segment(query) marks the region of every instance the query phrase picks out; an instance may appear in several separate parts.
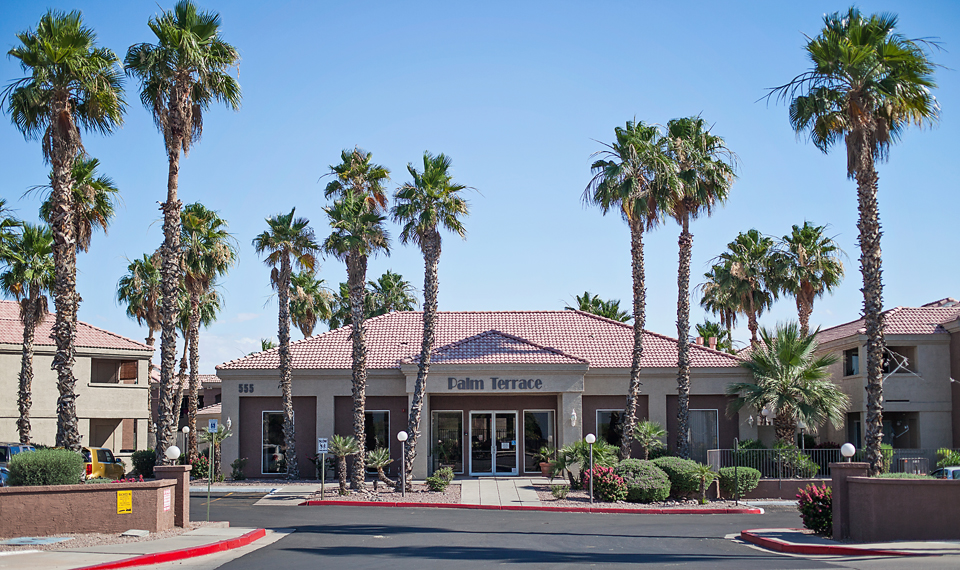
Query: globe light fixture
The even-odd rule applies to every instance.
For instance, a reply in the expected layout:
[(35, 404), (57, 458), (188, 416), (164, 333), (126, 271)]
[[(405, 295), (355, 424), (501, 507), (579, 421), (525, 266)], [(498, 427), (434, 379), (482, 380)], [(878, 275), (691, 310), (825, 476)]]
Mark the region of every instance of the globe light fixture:
[(182, 431), (182, 433), (186, 435), (189, 434), (190, 430), (189, 426), (184, 426), (181, 431)]
[(585, 440), (588, 444), (594, 444), (596, 441), (596, 436), (591, 433), (586, 435)]
[(856, 453), (856, 449), (854, 445), (850, 443), (846, 443), (841, 446), (840, 453), (845, 457), (847, 462), (850, 462), (852, 457)]
[(164, 454), (168, 460), (175, 460), (179, 458), (181, 454), (180, 448), (174, 445), (167, 448)]
[(400, 431), (397, 435), (398, 442), (401, 442), (401, 476), (400, 480), (401, 490), (401, 496), (405, 498), (405, 490), (406, 486), (405, 477), (405, 466), (406, 462), (405, 455), (405, 443), (408, 438), (408, 433), (405, 431)]
[(591, 506), (594, 502), (593, 484), (594, 478), (593, 449), (593, 445), (596, 441), (596, 436), (592, 433), (586, 434), (585, 440), (589, 445), (589, 471), (590, 489), (589, 487)]
[(408, 435), (406, 431), (400, 431), (397, 436), (398, 441), (403, 442), (404, 442), (408, 439)]

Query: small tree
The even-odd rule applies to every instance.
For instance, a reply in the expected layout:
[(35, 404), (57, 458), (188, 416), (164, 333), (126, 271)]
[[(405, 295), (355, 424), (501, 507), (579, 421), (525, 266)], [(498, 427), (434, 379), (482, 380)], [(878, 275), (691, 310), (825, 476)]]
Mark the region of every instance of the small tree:
[(331, 442), (330, 449), (330, 453), (338, 458), (338, 469), (339, 495), (344, 496), (349, 494), (347, 487), (347, 457), (353, 455), (359, 454), (360, 447), (356, 439), (352, 436), (346, 436), (334, 435)]
[(662, 449), (665, 445), (663, 440), (667, 437), (667, 432), (659, 423), (650, 421), (641, 421), (634, 427), (634, 440), (641, 446), (643, 455), (642, 459), (647, 460), (651, 451)]
[(225, 424), (219, 424), (216, 430), (200, 429), (199, 436), (200, 441), (212, 446), (212, 459), (208, 473), (208, 480), (212, 481), (220, 476), (220, 444), (227, 438), (233, 435), (231, 429), (231, 423), (229, 418)]
[(388, 478), (383, 469), (393, 461), (390, 457), (389, 450), (385, 448), (378, 448), (367, 454), (366, 461), (366, 465), (377, 470), (379, 480), (388, 485), (395, 486), (396, 482)]

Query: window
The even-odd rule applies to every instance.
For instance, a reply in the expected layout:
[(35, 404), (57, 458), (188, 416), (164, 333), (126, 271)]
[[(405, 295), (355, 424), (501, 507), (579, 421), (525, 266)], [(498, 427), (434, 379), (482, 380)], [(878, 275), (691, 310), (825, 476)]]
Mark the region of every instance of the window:
[(96, 449), (97, 457), (97, 461), (100, 463), (115, 463), (115, 459), (110, 449)]
[(846, 376), (859, 375), (859, 353), (858, 355), (859, 348), (854, 348), (843, 351), (843, 375)]
[(102, 359), (95, 358), (91, 358), (91, 368), (90, 383), (120, 384), (137, 384), (138, 361), (134, 360)]
[(603, 440), (615, 447), (619, 448), (621, 444), (624, 415), (624, 410), (597, 410), (596, 414), (597, 418), (596, 422), (598, 439)]
[(286, 472), (285, 451), (285, 443), (283, 430), (284, 416), (283, 412), (263, 412), (262, 458), (261, 469), (261, 474), (280, 473)]
[(543, 411), (524, 411), (524, 472), (540, 472), (539, 462), (534, 457), (542, 447), (555, 447), (554, 426), (554, 417), (555, 413), (552, 409)]
[(883, 361), (883, 370), (884, 374), (895, 373), (906, 373), (915, 372), (916, 346), (887, 346)]
[(384, 448), (389, 449), (389, 411), (365, 411), (365, 451), (371, 451), (380, 448)]
[(691, 409), (689, 416), (689, 437), (691, 458), (701, 463), (707, 463), (707, 450), (719, 448), (719, 411), (715, 409), (707, 409), (697, 410)]
[(432, 426), (433, 447), (431, 451), (434, 465), (432, 471), (444, 466), (450, 466), (455, 473), (463, 473), (463, 447), (462, 443), (463, 425), (463, 411), (432, 411)]

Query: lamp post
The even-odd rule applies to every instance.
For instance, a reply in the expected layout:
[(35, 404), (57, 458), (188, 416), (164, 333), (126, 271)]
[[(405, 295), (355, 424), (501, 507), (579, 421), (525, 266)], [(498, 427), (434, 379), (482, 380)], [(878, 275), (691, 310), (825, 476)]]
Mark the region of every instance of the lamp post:
[(766, 421), (768, 426), (770, 421), (770, 417), (774, 414), (773, 413), (769, 408), (765, 407), (761, 410), (761, 414)]
[(854, 445), (850, 443), (846, 443), (841, 446), (840, 452), (842, 456), (846, 458), (846, 462), (850, 462), (852, 457), (856, 453), (856, 449)]
[(589, 446), (589, 469), (590, 478), (589, 476), (590, 486), (589, 491), (590, 495), (591, 507), (594, 503), (593, 482), (594, 481), (593, 464), (593, 445), (596, 440), (596, 436), (591, 433), (584, 437)]
[(164, 454), (167, 459), (172, 461), (178, 459), (181, 454), (180, 448), (174, 445), (167, 448)]
[(406, 485), (405, 478), (405, 443), (408, 438), (408, 435), (406, 431), (400, 431), (397, 435), (398, 442), (401, 442), (401, 496), (405, 498), (405, 489)]
[(805, 431), (807, 427), (805, 423), (801, 420), (798, 420), (797, 427), (799, 428), (801, 437), (801, 451), (805, 451)]

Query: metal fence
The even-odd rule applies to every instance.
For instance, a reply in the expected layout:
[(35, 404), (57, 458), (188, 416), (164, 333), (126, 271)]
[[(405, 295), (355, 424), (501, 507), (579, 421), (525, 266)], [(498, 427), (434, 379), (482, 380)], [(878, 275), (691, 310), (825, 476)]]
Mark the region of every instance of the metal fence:
[[(810, 449), (804, 450), (792, 449), (714, 449), (707, 451), (707, 463), (717, 471), (721, 468), (737, 466), (757, 469), (763, 478), (827, 478), (831, 477), (829, 463), (844, 461), (839, 449)], [(935, 468), (938, 459), (938, 449), (902, 449), (884, 450), (885, 472), (927, 474)], [(865, 455), (863, 450), (858, 450), (852, 461), (865, 461)]]

